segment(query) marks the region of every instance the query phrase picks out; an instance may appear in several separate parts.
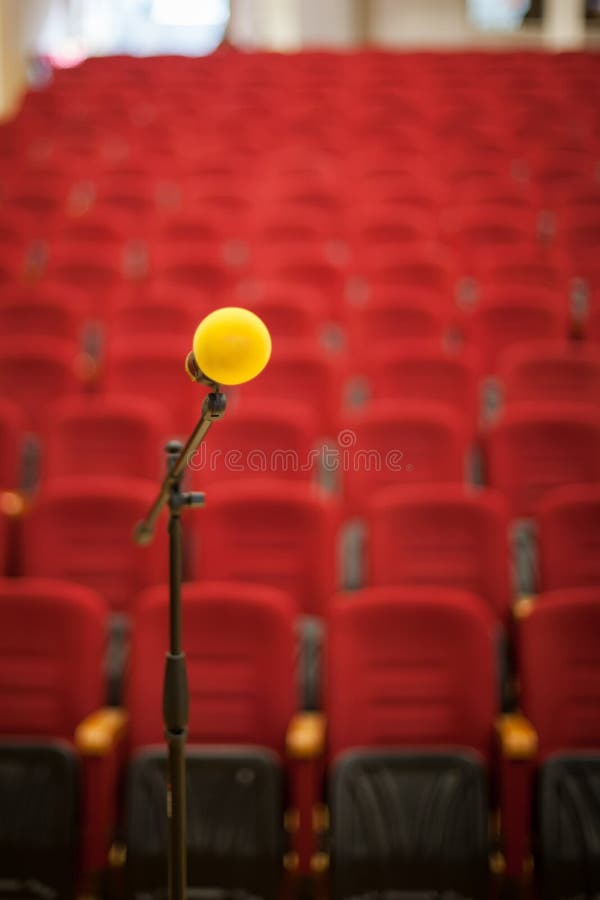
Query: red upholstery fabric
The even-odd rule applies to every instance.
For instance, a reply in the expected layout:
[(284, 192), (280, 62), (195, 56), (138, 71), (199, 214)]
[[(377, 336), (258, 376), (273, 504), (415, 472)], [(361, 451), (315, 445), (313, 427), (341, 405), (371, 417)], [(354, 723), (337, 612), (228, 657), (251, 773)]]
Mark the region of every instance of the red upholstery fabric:
[(533, 515), (536, 507), (548, 490), (567, 484), (582, 482), (597, 483), (600, 479), (600, 417), (594, 408), (581, 408), (576, 404), (523, 404), (508, 407), (497, 427), (489, 434), (489, 477), (491, 485), (504, 493), (508, 500), (511, 515), (520, 517)]
[(102, 668), (105, 638), (105, 608), (100, 597), (89, 588), (60, 581), (28, 579), (0, 579), (0, 731), (3, 735), (57, 738), (72, 741), (77, 724), (102, 704), (103, 696)]
[(341, 373), (339, 363), (313, 342), (295, 340), (287, 342), (281, 341), (273, 347), (273, 354), (267, 367), (260, 377), (240, 387), (241, 403), (248, 397), (268, 404), (271, 398), (280, 401), (290, 401), (303, 405), (315, 421), (320, 435), (330, 436), (336, 433), (341, 399)]
[(334, 504), (309, 486), (272, 479), (257, 480), (214, 485), (205, 509), (195, 519), (200, 540), (200, 556), (199, 573), (200, 578), (214, 578), (217, 573), (221, 578), (273, 585), (292, 595), (301, 613), (322, 616), (335, 585), (336, 568), (335, 555), (335, 536), (338, 514)]
[(270, 477), (279, 477), (297, 481), (309, 481), (315, 474), (317, 451), (311, 452), (317, 443), (317, 434), (314, 421), (304, 406), (278, 400), (261, 403), (250, 398), (236, 409), (228, 410), (224, 418), (211, 429), (204, 443), (190, 458), (188, 467), (199, 487), (222, 481)]
[(478, 350), (480, 354), (484, 372), (489, 373), (496, 371), (503, 352), (517, 342), (539, 338), (558, 339), (566, 337), (567, 331), (566, 311), (558, 308), (549, 301), (548, 295), (544, 292), (536, 294), (526, 290), (521, 294), (513, 289), (496, 297), (485, 297), (474, 312), (468, 325), (467, 332), (469, 339)]
[(548, 341), (532, 341), (514, 346), (503, 355), (498, 375), (503, 383), (506, 402), (580, 402), (600, 406), (600, 352), (592, 346)]
[(110, 343), (103, 388), (112, 393), (121, 393), (152, 400), (161, 404), (168, 413), (171, 436), (185, 436), (200, 417), (204, 395), (201, 388), (185, 376), (184, 365), (188, 350), (184, 351), (180, 344), (171, 342), (158, 335), (126, 336)]
[(362, 508), (373, 490), (393, 485), (429, 482), (463, 482), (467, 442), (460, 416), (446, 406), (416, 401), (399, 402), (380, 400), (372, 403), (365, 411), (347, 419), (347, 427), (340, 432), (343, 477), (346, 485), (348, 502), (353, 509)]
[(10, 400), (2, 398), (0, 402), (0, 491), (14, 489), (19, 486), (20, 473), (19, 468), (22, 432), (24, 428), (24, 421), (19, 407)]
[(477, 358), (472, 352), (449, 350), (438, 341), (398, 340), (382, 346), (376, 344), (368, 368), (372, 395), (377, 399), (390, 399), (400, 397), (404, 400), (419, 400), (447, 405), (461, 415), (469, 433), (473, 433), (476, 427), (478, 412)]
[[(200, 585), (186, 584), (183, 593), (183, 614), (185, 625), (183, 648), (186, 654), (190, 695), (189, 743), (255, 745), (265, 746), (284, 757), (286, 728), (296, 707), (294, 660), (295, 654), (294, 622), (296, 611), (291, 598), (282, 591), (258, 584), (208, 581)], [(156, 587), (141, 594), (135, 613), (126, 698), (130, 719), (129, 739), (132, 751), (144, 745), (161, 743), (163, 739), (162, 709), (163, 663), (168, 646), (168, 593), (166, 587)]]
[(566, 486), (548, 493), (540, 505), (537, 514), (541, 589), (545, 591), (566, 588), (600, 585), (600, 485), (583, 484)]
[(477, 597), (459, 590), (422, 586), (405, 588), (381, 587), (336, 597), (328, 618), (326, 695), (327, 699), (329, 752), (331, 759), (352, 747), (470, 747), (488, 758), (491, 747), (492, 723), (495, 711), (494, 618)]
[(163, 408), (149, 400), (121, 395), (93, 395), (66, 398), (53, 406), (49, 415), (51, 425), (47, 428), (43, 469), (45, 479), (78, 476), (119, 476), (158, 479), (165, 473), (163, 447), (169, 436), (167, 417)]
[(56, 338), (46, 337), (42, 338), (18, 337), (3, 337), (0, 343), (0, 395), (18, 404), (25, 416), (28, 429), (41, 431), (46, 424), (48, 403), (68, 393), (75, 393), (82, 388), (75, 371), (76, 348), (69, 342)]
[(23, 537), (22, 554), (24, 575), (67, 579), (91, 587), (98, 592), (113, 611), (130, 612), (135, 595), (145, 587), (164, 581), (167, 574), (166, 537), (164, 528), (159, 523), (153, 545), (142, 548), (134, 544), (132, 535), (136, 523), (144, 517), (155, 498), (156, 490), (153, 483), (138, 479), (81, 477), (57, 480), (49, 484), (23, 523)]
[(536, 728), (539, 739), (539, 753), (542, 758), (553, 752), (568, 750), (583, 750), (600, 746), (600, 654), (598, 648), (598, 636), (600, 632), (600, 589), (596, 587), (568, 589), (551, 592), (542, 596), (531, 614), (519, 624), (519, 656), (522, 710)]
[(458, 485), (439, 484), (394, 487), (381, 490), (367, 507), (366, 521), (368, 532), (368, 583), (376, 586), (393, 585), (415, 585), (451, 587), (468, 591), (480, 597), (495, 615), (503, 617), (508, 613), (510, 597), (508, 554), (508, 517), (502, 496), (490, 490), (477, 491)]

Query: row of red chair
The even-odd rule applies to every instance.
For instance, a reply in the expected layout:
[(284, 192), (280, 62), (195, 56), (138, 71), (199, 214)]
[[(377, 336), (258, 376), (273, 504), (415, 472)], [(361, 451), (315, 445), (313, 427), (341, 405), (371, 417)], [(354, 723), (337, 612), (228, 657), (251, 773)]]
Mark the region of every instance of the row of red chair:
[[(246, 891), (268, 898), (279, 896), (284, 866), (296, 875), (323, 872), (330, 857), (333, 896), (343, 898), (362, 890), (456, 891), (480, 900), (489, 897), (493, 881), (487, 856), (503, 851), (509, 876), (522, 877), (535, 845), (538, 883), (545, 896), (561, 897), (575, 888), (590, 896), (597, 888), (597, 851), (586, 830), (598, 766), (600, 600), (597, 588), (548, 593), (518, 625), (517, 640), (522, 714), (498, 716), (495, 619), (473, 593), (436, 587), (380, 588), (336, 598), (329, 608), (324, 714), (294, 714), (294, 604), (284, 591), (232, 582), (209, 582), (184, 590), (191, 699), (188, 762), (188, 846), (190, 887)], [(168, 614), (166, 588), (146, 592), (137, 605), (124, 710), (100, 710), (104, 617), (102, 604), (95, 592), (63, 582), (25, 580), (0, 581), (0, 731), (0, 764), (19, 768), (9, 826), (18, 812), (21, 826), (2, 846), (2, 873), (20, 885), (26, 876), (66, 896), (77, 878), (107, 867), (108, 846), (118, 824), (117, 782), (127, 759), (125, 807), (120, 832), (127, 848), (126, 877), (129, 891), (153, 891), (164, 885), (166, 861), (163, 804), (166, 752), (161, 746), (160, 700)], [(41, 791), (44, 799), (44, 841), (37, 841)], [(22, 629), (23, 617), (40, 625), (35, 640)], [(490, 835), (487, 817), (500, 811), (499, 828)], [(81, 843), (75, 828), (82, 821)]]
[[(501, 620), (507, 618), (517, 589), (510, 584), (509, 516), (511, 511), (502, 495), (491, 488), (478, 489), (451, 482), (391, 486), (370, 498), (366, 493), (358, 510), (365, 518), (367, 547), (365, 583), (369, 585), (410, 584), (438, 584), (475, 591)], [(339, 544), (340, 508), (331, 498), (302, 484), (261, 477), (214, 485), (206, 510), (189, 523), (188, 537), (199, 536), (199, 548), (189, 539), (188, 577), (212, 578), (217, 570), (222, 577), (253, 583), (270, 583), (291, 593), (303, 614), (321, 616), (340, 576)], [(98, 590), (111, 610), (131, 613), (136, 594), (144, 587), (164, 580), (166, 561), (166, 537), (161, 528), (152, 551), (132, 545), (131, 534), (153, 499), (151, 482), (133, 478), (78, 476), (50, 481), (33, 508), (17, 521), (13, 536), (19, 543), (15, 556), (21, 575), (75, 580)], [(594, 585), (600, 581), (598, 554), (600, 514), (599, 477), (594, 483), (568, 484), (546, 491), (539, 504), (527, 511), (537, 519), (540, 568), (537, 584), (543, 590)]]

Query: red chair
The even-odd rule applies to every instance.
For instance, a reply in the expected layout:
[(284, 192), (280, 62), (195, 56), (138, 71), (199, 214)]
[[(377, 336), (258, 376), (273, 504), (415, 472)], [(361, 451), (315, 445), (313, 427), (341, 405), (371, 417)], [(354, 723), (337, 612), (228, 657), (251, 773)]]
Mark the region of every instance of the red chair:
[(296, 339), (304, 341), (316, 341), (326, 321), (324, 311), (320, 309), (313, 293), (309, 291), (290, 291), (284, 286), (277, 293), (271, 291), (251, 302), (248, 306), (261, 317), (267, 326), (274, 342), (281, 340), (288, 341)]
[(108, 609), (114, 612), (131, 612), (135, 595), (144, 588), (164, 581), (167, 571), (166, 536), (162, 527), (158, 526), (155, 540), (151, 548), (135, 546), (132, 536), (135, 526), (145, 515), (155, 498), (156, 491), (153, 483), (137, 479), (80, 476), (51, 482), (42, 492), (35, 505), (23, 520), (22, 557), (23, 574), (33, 577), (60, 578), (88, 586), (102, 596)]
[(20, 289), (11, 296), (9, 291), (0, 304), (0, 332), (7, 337), (30, 337), (43, 338), (48, 337), (71, 341), (76, 345), (81, 340), (84, 323), (84, 311), (78, 302), (80, 298), (71, 292), (30, 290)]
[(345, 486), (347, 502), (352, 509), (363, 509), (367, 498), (380, 488), (402, 484), (406, 485), (427, 482), (462, 482), (464, 478), (465, 459), (467, 444), (463, 424), (455, 412), (442, 405), (415, 401), (400, 402), (382, 400), (374, 402), (365, 410), (348, 419), (338, 438), (341, 471)]
[(226, 417), (212, 428), (203, 444), (189, 457), (188, 468), (199, 488), (216, 482), (269, 477), (282, 478), (293, 481), (307, 481), (314, 477), (318, 467), (317, 435), (312, 418), (304, 407), (277, 401), (266, 403), (249, 400), (238, 408), (227, 412)]
[(104, 375), (103, 386), (108, 393), (120, 393), (159, 403), (169, 416), (169, 427), (173, 436), (185, 437), (200, 416), (203, 399), (202, 389), (191, 381), (184, 371), (185, 359), (191, 346), (192, 334), (184, 348), (185, 336), (180, 337), (174, 342), (157, 335), (132, 335), (111, 341), (107, 349), (106, 371)]
[(496, 700), (494, 655), (496, 620), (478, 597), (462, 591), (437, 587), (382, 587), (337, 597), (328, 616), (326, 699), (328, 735), (330, 834), (334, 897), (346, 898), (373, 891), (456, 891), (461, 895), (480, 898), (489, 896), (488, 849), (489, 771)]
[(322, 616), (336, 581), (336, 532), (338, 521), (337, 509), (331, 501), (309, 486), (278, 479), (264, 479), (253, 481), (240, 481), (213, 486), (206, 509), (195, 520), (200, 541), (199, 578), (211, 578), (217, 570), (219, 577), (253, 583), (269, 584), (285, 590), (294, 598), (300, 612), (305, 615)]
[(156, 293), (129, 300), (115, 308), (110, 321), (110, 338), (123, 345), (130, 339), (136, 340), (144, 334), (151, 338), (160, 337), (171, 345), (176, 345), (185, 356), (191, 347), (194, 333), (199, 322), (210, 309), (203, 307), (201, 300), (194, 298), (195, 302), (190, 302), (190, 298), (179, 299), (175, 290), (172, 297), (166, 294), (162, 297)]
[(24, 429), (24, 418), (19, 408), (13, 401), (1, 398), (0, 403), (0, 446), (2, 450), (0, 457), (0, 493), (17, 489), (20, 485), (21, 473), (20, 469), (21, 457), (21, 442)]
[(600, 304), (598, 301), (598, 296), (596, 293), (596, 298), (587, 318), (585, 329), (585, 335), (588, 340), (596, 343), (600, 342)]
[(579, 402), (591, 405), (600, 405), (600, 352), (592, 347), (564, 341), (530, 341), (510, 347), (502, 356), (499, 366), (499, 377), (503, 386), (504, 398), (507, 403), (520, 402), (546, 402), (550, 403)]
[(540, 584), (543, 591), (567, 588), (600, 585), (600, 485), (583, 484), (562, 487), (548, 493), (541, 502), (537, 512), (540, 574)]
[(158, 481), (164, 474), (164, 456), (161, 452), (169, 436), (166, 411), (151, 401), (120, 395), (94, 395), (92, 396), (68, 397), (54, 405), (49, 412), (49, 425), (45, 438), (43, 470), (45, 479), (79, 476), (118, 476), (146, 478)]
[(44, 285), (60, 288), (77, 289), (85, 300), (85, 310), (88, 315), (93, 315), (104, 318), (108, 305), (116, 291), (121, 287), (124, 274), (120, 250), (111, 246), (102, 247), (93, 242), (88, 246), (75, 243), (65, 243), (51, 246), (47, 270), (44, 274)]
[(411, 340), (401, 338), (381, 345), (376, 344), (364, 368), (369, 378), (371, 396), (376, 400), (383, 399), (389, 400), (400, 397), (404, 400), (432, 402), (447, 405), (463, 418), (469, 433), (473, 433), (476, 427), (479, 409), (478, 382), (478, 358), (471, 350), (454, 350), (444, 346), (441, 341)]
[(293, 245), (283, 252), (278, 248), (260, 258), (254, 260), (254, 271), (259, 280), (302, 288), (319, 294), (321, 305), (328, 320), (343, 320), (345, 314), (344, 305), (344, 276), (339, 267), (329, 260), (324, 249), (318, 254), (305, 247)]
[(376, 356), (379, 347), (385, 343), (403, 340), (436, 339), (440, 340), (448, 326), (448, 316), (444, 314), (445, 299), (434, 291), (385, 287), (369, 290), (364, 304), (357, 301), (348, 311), (348, 335), (350, 348), (354, 355), (360, 353), (365, 360)]
[(505, 253), (489, 257), (478, 276), (482, 296), (485, 297), (486, 289), (515, 288), (538, 288), (555, 292), (560, 291), (566, 294), (568, 283), (568, 276), (562, 265), (562, 261), (554, 257), (550, 261), (543, 255), (541, 250), (536, 254), (527, 248), (514, 247), (509, 254)]
[(76, 347), (67, 341), (49, 337), (30, 338), (22, 337), (4, 337), (0, 344), (0, 396), (7, 398), (19, 406), (24, 416), (26, 428), (37, 431), (43, 431), (47, 421), (48, 404), (63, 396), (82, 390), (82, 380), (77, 371), (79, 361)]
[(428, 586), (437, 585), (467, 590), (482, 598), (494, 614), (503, 619), (507, 614), (510, 603), (508, 531), (507, 509), (501, 495), (489, 490), (476, 491), (462, 486), (438, 484), (394, 487), (379, 491), (376, 497), (365, 505), (368, 540), (368, 583), (377, 586), (418, 584)]
[(539, 290), (498, 289), (497, 293), (488, 291), (470, 317), (464, 320), (464, 329), (468, 340), (479, 352), (483, 368), (486, 373), (496, 373), (501, 355), (514, 344), (534, 340), (554, 340), (566, 339), (568, 329), (566, 305), (560, 305), (555, 296)]
[(597, 646), (600, 629), (600, 590), (596, 588), (563, 589), (541, 596), (533, 611), (519, 623), (518, 648), (522, 712), (535, 731), (529, 759), (521, 762), (527, 776), (520, 797), (520, 814), (524, 829), (521, 847), (522, 859), (526, 860), (531, 850), (531, 811), (533, 806), (534, 844), (536, 848), (536, 878), (540, 895), (554, 900), (570, 896), (592, 896), (600, 889), (599, 856), (596, 838), (600, 825), (600, 817), (595, 800), (600, 762), (600, 654)]
[(595, 409), (574, 404), (547, 404), (519, 403), (507, 408), (499, 422), (487, 435), (487, 448), (489, 483), (504, 493), (508, 501), (511, 517), (529, 517), (535, 514), (536, 506), (550, 489), (573, 483), (597, 483), (600, 479), (600, 417)]
[[(298, 821), (298, 804), (301, 804), (300, 831), (310, 837), (310, 798), (305, 796), (307, 762), (290, 761), (290, 731), (300, 723), (293, 720), (296, 707), (295, 666), (295, 609), (290, 597), (276, 588), (226, 581), (209, 581), (199, 585), (184, 585), (183, 598), (185, 624), (184, 647), (189, 661), (190, 723), (186, 752), (188, 792), (188, 880), (190, 888), (218, 888), (228, 893), (241, 891), (270, 899), (280, 895), (286, 838), (283, 831), (283, 813), (289, 803)], [(135, 617), (126, 695), (129, 718), (129, 748), (131, 756), (127, 779), (124, 835), (127, 846), (127, 885), (133, 892), (158, 890), (166, 882), (166, 819), (164, 808), (166, 750), (163, 746), (162, 703), (162, 660), (168, 647), (168, 601), (166, 588), (160, 587), (141, 594)], [(300, 833), (296, 830), (291, 845), (299, 851)], [(146, 790), (149, 781), (157, 787), (153, 792)]]
[(312, 341), (293, 340), (287, 341), (281, 340), (273, 347), (273, 354), (268, 365), (260, 377), (240, 387), (240, 400), (243, 405), (247, 397), (264, 403), (266, 398), (278, 401), (291, 401), (295, 404), (303, 407), (312, 420), (314, 429), (321, 436), (330, 436), (336, 432), (341, 401), (341, 363)]
[(363, 260), (358, 260), (357, 264), (362, 266), (371, 284), (394, 287), (409, 297), (412, 290), (426, 290), (448, 297), (453, 297), (456, 278), (455, 266), (452, 258), (444, 249), (437, 245), (419, 243), (413, 247), (406, 246), (400, 251), (394, 248), (373, 248)]
[(214, 254), (210, 253), (201, 254), (198, 247), (194, 244), (182, 247), (178, 244), (174, 247), (163, 246), (156, 260), (151, 262), (154, 277), (174, 287), (185, 289), (195, 289), (212, 294), (214, 305), (219, 305), (215, 298), (224, 293), (232, 286), (232, 273), (223, 261), (215, 258)]
[(91, 589), (64, 582), (33, 579), (0, 579), (0, 739), (1, 803), (5, 813), (0, 840), (0, 869), (15, 891), (33, 883), (59, 897), (71, 897), (84, 887), (83, 875), (106, 868), (116, 795), (119, 759), (118, 742), (124, 719), (118, 710), (100, 710), (103, 697), (103, 662), (106, 626), (105, 609), (101, 599)]

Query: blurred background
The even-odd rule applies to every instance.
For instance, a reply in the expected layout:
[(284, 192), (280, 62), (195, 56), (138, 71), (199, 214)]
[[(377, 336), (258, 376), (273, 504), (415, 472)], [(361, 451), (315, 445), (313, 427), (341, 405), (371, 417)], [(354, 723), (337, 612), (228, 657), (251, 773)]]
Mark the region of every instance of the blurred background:
[(287, 0), (87, 0), (2, 0), (0, 7), (0, 33), (2, 62), (0, 100), (1, 108), (8, 111), (23, 85), (30, 61), (38, 55), (45, 56), (58, 65), (70, 65), (88, 56), (116, 53), (139, 55), (174, 53), (197, 55), (212, 52), (224, 38), (239, 49), (297, 50), (304, 47), (333, 46), (341, 48), (369, 44), (389, 47), (490, 45), (570, 48), (594, 45), (600, 33), (599, 0), (424, 0), (418, 3), (407, 0)]

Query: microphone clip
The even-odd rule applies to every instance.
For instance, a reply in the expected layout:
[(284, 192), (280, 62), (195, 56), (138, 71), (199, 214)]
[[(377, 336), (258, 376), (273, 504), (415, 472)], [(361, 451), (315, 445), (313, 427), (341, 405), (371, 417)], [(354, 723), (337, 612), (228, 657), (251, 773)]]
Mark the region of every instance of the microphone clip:
[(198, 364), (192, 351), (190, 351), (186, 357), (185, 366), (186, 371), (192, 381), (203, 385), (217, 391), (221, 388), (218, 383), (211, 379), (203, 373)]

